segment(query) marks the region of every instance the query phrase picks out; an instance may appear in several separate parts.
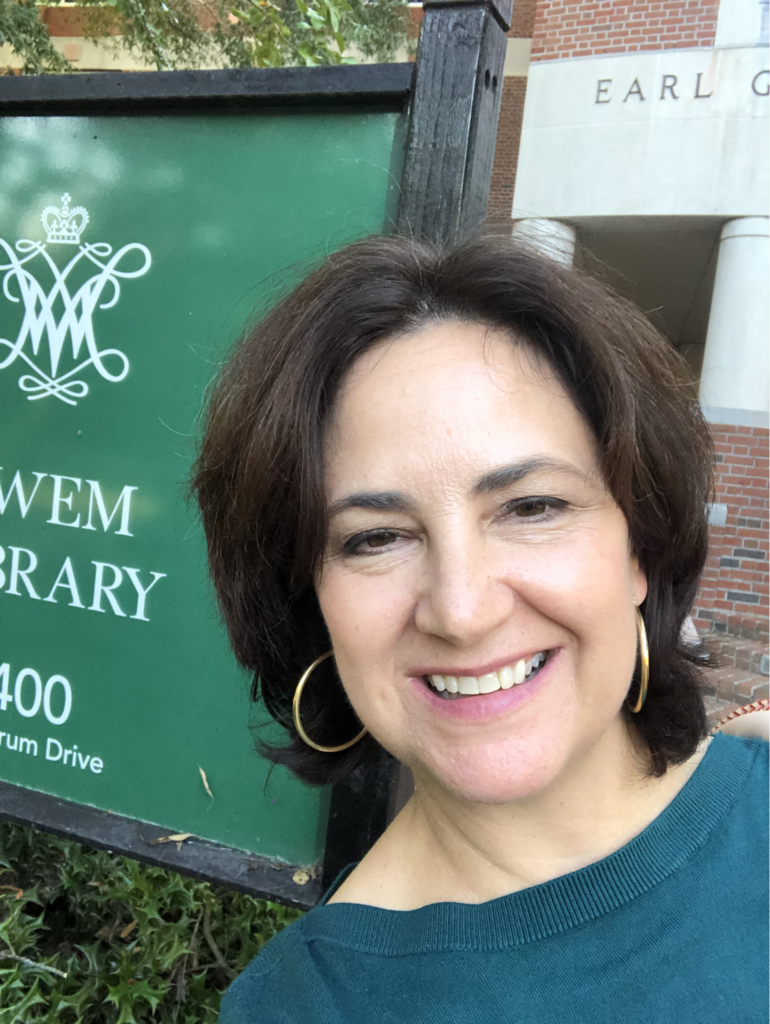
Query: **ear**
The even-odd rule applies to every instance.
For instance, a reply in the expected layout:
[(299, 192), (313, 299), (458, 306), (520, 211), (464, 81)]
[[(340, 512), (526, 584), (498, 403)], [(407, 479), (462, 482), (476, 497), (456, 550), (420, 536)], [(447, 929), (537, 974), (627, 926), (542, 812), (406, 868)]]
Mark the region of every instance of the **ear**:
[(640, 564), (639, 559), (635, 556), (631, 556), (631, 574), (633, 599), (636, 606), (640, 606), (647, 596), (648, 587), (646, 575)]

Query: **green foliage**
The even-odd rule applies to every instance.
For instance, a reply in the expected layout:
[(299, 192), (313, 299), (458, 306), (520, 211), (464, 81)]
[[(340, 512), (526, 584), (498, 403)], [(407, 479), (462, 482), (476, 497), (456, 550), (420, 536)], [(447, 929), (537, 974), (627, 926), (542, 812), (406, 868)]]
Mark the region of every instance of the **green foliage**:
[[(410, 42), (408, 0), (100, 0), (79, 9), (85, 13), (84, 36), (120, 51), (126, 49), (161, 70), (181, 68), (351, 64), (355, 59), (341, 55), (352, 47), (368, 59), (391, 61), (399, 48)], [(0, 0), (0, 43), (8, 43), (24, 62), (23, 73), (62, 72), (72, 68), (53, 46), (34, 0)]]
[(0, 1024), (35, 1022), (50, 1024), (215, 1024), (223, 990), (273, 935), (299, 916), (299, 912), (124, 858), (7, 823), (0, 823)]
[(350, 14), (344, 24), (350, 43), (356, 47), (364, 57), (380, 62), (389, 62), (394, 60), (399, 49), (405, 46), (409, 55), (415, 54), (418, 31), (409, 18), (408, 0), (350, 0)]
[(15, 54), (23, 60), (23, 73), (64, 72), (71, 70), (69, 64), (59, 52), (54, 48), (45, 26), (39, 17), (38, 10), (34, 0), (0, 0), (0, 45), (10, 45)]
[[(230, 4), (224, 0), (133, 0), (97, 0), (96, 4), (88, 8), (84, 30), (87, 38), (113, 46), (116, 52), (125, 48), (160, 70), (206, 67), (242, 67), (252, 65), (251, 48), (242, 27), (230, 21)], [(119, 38), (110, 35), (110, 30), (118, 30)]]
[(248, 7), (233, 10), (239, 21), (253, 31), (252, 51), (254, 64), (261, 67), (276, 67), (288, 64), (310, 66), (353, 62), (342, 56), (346, 42), (341, 30), (343, 18), (352, 10), (347, 0), (292, 0), (287, 4), (277, 4), (269, 0), (253, 0)]
[(342, 54), (353, 46), (365, 57), (385, 62), (393, 60), (397, 50), (409, 40), (408, 6), (405, 0), (274, 0), (249, 0), (248, 5), (233, 9), (233, 13), (252, 38), (251, 62), (262, 67), (274, 67), (286, 65), (324, 65), (356, 62), (354, 58)]

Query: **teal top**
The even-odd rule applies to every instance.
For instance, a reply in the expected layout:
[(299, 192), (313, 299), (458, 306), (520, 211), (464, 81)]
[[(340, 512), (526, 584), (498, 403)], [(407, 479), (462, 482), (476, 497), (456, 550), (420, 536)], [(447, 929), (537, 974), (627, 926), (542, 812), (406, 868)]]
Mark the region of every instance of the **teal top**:
[(662, 814), (628, 844), (601, 861), (548, 882), (478, 905), (442, 902), (411, 911), (392, 911), (356, 904), (320, 905), (272, 940), (229, 989), (222, 1004), (221, 1024), (616, 1024), (768, 1024), (768, 744), (718, 735), (688, 782)]

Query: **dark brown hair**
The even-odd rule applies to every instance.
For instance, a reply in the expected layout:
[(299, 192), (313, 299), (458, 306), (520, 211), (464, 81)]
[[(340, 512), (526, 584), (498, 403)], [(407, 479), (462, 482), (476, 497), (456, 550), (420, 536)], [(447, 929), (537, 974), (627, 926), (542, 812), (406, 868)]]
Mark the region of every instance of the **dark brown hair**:
[[(331, 646), (312, 584), (325, 546), (326, 524), (323, 478), (323, 433), (344, 378), (357, 357), (379, 342), (444, 320), (472, 321), (499, 328), (528, 345), (551, 365), (595, 436), (606, 485), (627, 518), (632, 546), (647, 576), (648, 592), (643, 609), (651, 650), (649, 693), (642, 712), (628, 717), (650, 751), (650, 770), (657, 775), (690, 756), (707, 731), (695, 654), (680, 639), (680, 628), (691, 607), (707, 552), (707, 508), (712, 486), (711, 443), (685, 363), (637, 309), (595, 280), (503, 238), (481, 239), (442, 249), (403, 238), (369, 238), (335, 253), (288, 295), (240, 343), (213, 388), (203, 442), (192, 485), (202, 511), (212, 575), (235, 655), (254, 675), (254, 699), (261, 695), (270, 714), (288, 729), (288, 745), (263, 749), (268, 756), (312, 784), (337, 782), (377, 748), (371, 736), (340, 754), (322, 754), (306, 746), (294, 732), (291, 698), (302, 671)], [(307, 733), (324, 746), (342, 743), (361, 729), (329, 659), (302, 695), (302, 721)], [(638, 677), (630, 688), (628, 704), (636, 702)]]

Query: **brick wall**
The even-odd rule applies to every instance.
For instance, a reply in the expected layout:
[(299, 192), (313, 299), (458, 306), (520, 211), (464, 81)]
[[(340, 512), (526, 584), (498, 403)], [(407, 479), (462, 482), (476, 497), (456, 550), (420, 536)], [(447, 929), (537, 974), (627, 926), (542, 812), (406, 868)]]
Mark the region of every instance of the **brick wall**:
[[(503, 89), (490, 191), (486, 229), (511, 234), (511, 215), (520, 141), (527, 81), (526, 77), (505, 77)], [(538, 0), (514, 0), (511, 28), (507, 34), (510, 38), (527, 39), (532, 38)]]
[(40, 19), (46, 26), (49, 36), (54, 37), (82, 37), (90, 30), (112, 35), (119, 33), (121, 26), (119, 17), (111, 7), (94, 12), (92, 8), (54, 7), (39, 6), (38, 11)]
[(727, 506), (726, 525), (712, 525), (708, 563), (693, 611), (693, 617), (698, 630), (742, 636), (754, 640), (767, 640), (770, 604), (768, 580), (768, 441), (770, 432), (766, 429), (741, 426), (713, 425), (717, 461), (716, 504)]
[(532, 38), (538, 0), (514, 0), (511, 28), (508, 34), (510, 37), (521, 38)]
[(487, 226), (490, 230), (500, 230), (510, 234), (511, 228), (511, 215), (527, 83), (526, 77), (506, 77), (504, 81), (488, 207)]
[[(97, 35), (111, 35), (120, 34), (122, 28), (121, 17), (113, 7), (84, 4), (82, 7), (57, 7), (39, 6), (38, 12), (51, 37), (83, 37), (94, 31)], [(205, 0), (191, 0), (192, 8), (197, 11), (197, 15), (200, 26), (205, 30), (212, 30), (217, 24), (216, 10)]]
[(714, 46), (719, 0), (618, 0), (541, 0), (537, 4), (533, 34), (532, 61), (625, 52)]

